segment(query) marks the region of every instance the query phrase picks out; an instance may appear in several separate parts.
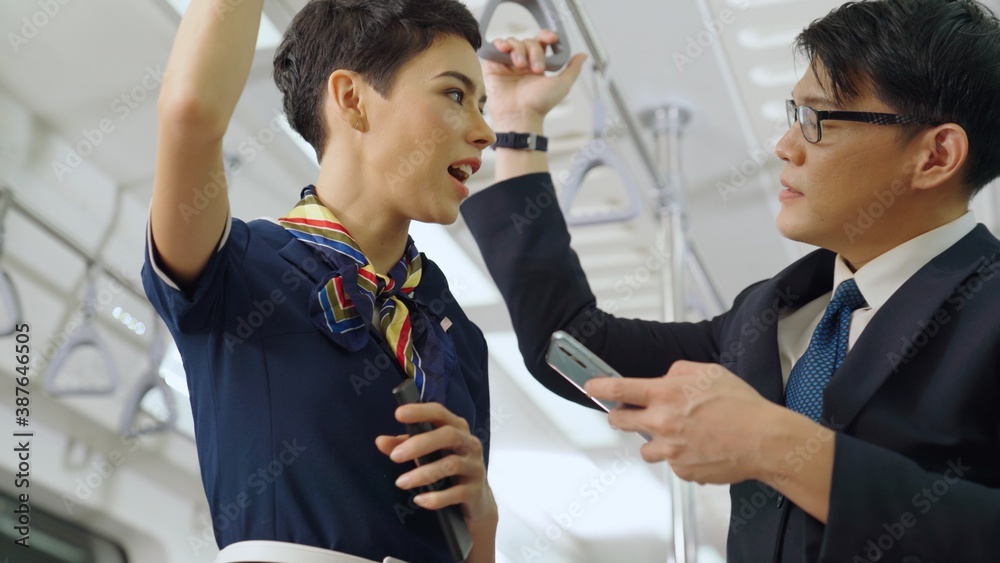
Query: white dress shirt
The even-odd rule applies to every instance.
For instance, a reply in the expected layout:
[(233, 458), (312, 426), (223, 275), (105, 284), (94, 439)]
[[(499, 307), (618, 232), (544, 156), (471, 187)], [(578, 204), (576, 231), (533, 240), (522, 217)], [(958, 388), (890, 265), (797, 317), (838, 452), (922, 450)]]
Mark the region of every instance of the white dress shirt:
[[(847, 279), (854, 279), (869, 306), (855, 310), (851, 318), (848, 346), (849, 351), (875, 314), (901, 286), (921, 268), (972, 231), (977, 224), (973, 212), (969, 211), (956, 220), (912, 239), (879, 256), (853, 273), (840, 254), (836, 257), (833, 285), (834, 289)], [(813, 334), (832, 298), (832, 291), (781, 317), (777, 327), (777, 336), (783, 381), (786, 385), (792, 367), (805, 352)]]

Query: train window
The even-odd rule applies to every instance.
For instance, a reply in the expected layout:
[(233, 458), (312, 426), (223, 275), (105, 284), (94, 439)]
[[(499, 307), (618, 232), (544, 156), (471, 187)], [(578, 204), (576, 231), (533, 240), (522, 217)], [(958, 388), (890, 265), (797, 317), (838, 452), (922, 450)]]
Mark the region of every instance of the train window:
[(128, 559), (122, 547), (108, 539), (34, 506), (30, 506), (30, 532), (28, 549), (14, 545), (14, 541), (20, 538), (16, 529), (15, 511), (18, 507), (14, 497), (0, 491), (0, 563), (50, 563), (127, 563)]

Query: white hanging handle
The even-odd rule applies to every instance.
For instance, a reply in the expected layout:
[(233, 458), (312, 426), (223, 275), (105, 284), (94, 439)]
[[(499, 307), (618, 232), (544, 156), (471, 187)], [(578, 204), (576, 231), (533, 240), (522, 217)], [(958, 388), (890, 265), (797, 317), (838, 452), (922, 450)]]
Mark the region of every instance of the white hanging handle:
[[(43, 386), (49, 395), (55, 397), (87, 395), (91, 396), (112, 395), (117, 391), (119, 380), (117, 368), (112, 354), (104, 341), (88, 321), (84, 322), (57, 352), (55, 356), (46, 368), (43, 378)], [(64, 365), (74, 350), (83, 346), (91, 346), (96, 348), (106, 369), (107, 379), (103, 385), (92, 387), (65, 385), (59, 382), (60, 373)]]
[[(16, 327), (22, 323), (23, 317), (19, 298), (16, 292), (15, 287), (7, 272), (0, 270), (0, 305), (8, 314), (7, 321), (0, 323), (0, 337), (11, 335), (16, 331)], [(0, 256), (2, 256), (6, 233), (4, 222), (12, 195), (5, 188), (0, 196)]]
[(545, 57), (547, 71), (557, 71), (567, 64), (570, 58), (570, 49), (566, 32), (558, 13), (555, 8), (549, 0), (490, 0), (484, 9), (483, 14), (480, 18), (480, 31), (483, 38), (483, 44), (478, 53), (480, 58), (508, 65), (512, 65), (510, 53), (503, 53), (490, 43), (486, 41), (486, 32), (498, 6), (506, 2), (518, 4), (524, 7), (531, 13), (542, 28), (554, 31), (559, 35), (559, 41), (551, 46), (553, 54)]
[[(93, 326), (93, 319), (96, 314), (95, 306), (96, 300), (95, 282), (91, 271), (87, 293), (83, 307), (84, 321), (57, 352), (46, 368), (43, 378), (43, 385), (47, 393), (54, 397), (87, 395), (92, 396), (113, 395), (117, 390), (120, 379), (114, 358), (107, 344)], [(93, 387), (66, 385), (59, 383), (60, 373), (64, 365), (75, 349), (84, 346), (93, 346), (100, 355), (107, 377), (105, 384)]]
[[(565, 184), (559, 195), (560, 207), (569, 226), (583, 226), (627, 221), (634, 219), (640, 215), (643, 205), (642, 196), (636, 180), (626, 162), (609, 141), (605, 140), (605, 111), (603, 103), (599, 95), (594, 101), (593, 114), (595, 137), (579, 153), (572, 158), (572, 164)], [(572, 206), (581, 188), (584, 179), (588, 173), (594, 169), (603, 166), (613, 169), (623, 184), (628, 200), (624, 208), (602, 213), (582, 214), (571, 214)]]
[(11, 335), (15, 332), (17, 326), (21, 324), (22, 320), (22, 312), (19, 298), (15, 290), (15, 286), (6, 271), (0, 271), (0, 305), (8, 314), (7, 320), (0, 325), (0, 337)]
[[(119, 425), (119, 431), (122, 436), (139, 437), (156, 433), (169, 432), (176, 427), (178, 415), (173, 391), (159, 373), (166, 349), (165, 337), (163, 333), (163, 325), (159, 320), (155, 320), (149, 352), (149, 365), (130, 392), (124, 404), (124, 408)], [(142, 400), (146, 395), (154, 390), (158, 390), (162, 393), (167, 412), (167, 419), (150, 426), (135, 427), (134, 422), (141, 409)]]

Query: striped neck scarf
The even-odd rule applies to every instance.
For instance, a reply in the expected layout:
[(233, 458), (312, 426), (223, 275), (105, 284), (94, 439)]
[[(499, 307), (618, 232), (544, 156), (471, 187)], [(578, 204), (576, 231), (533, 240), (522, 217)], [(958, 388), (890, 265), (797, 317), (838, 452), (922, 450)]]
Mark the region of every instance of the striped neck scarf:
[(435, 329), (426, 314), (410, 296), (421, 280), (422, 258), (410, 237), (402, 257), (386, 276), (377, 273), (347, 229), (317, 198), (314, 185), (302, 190), (300, 202), (278, 223), (293, 236), (308, 245), (317, 257), (332, 269), (320, 279), (310, 298), (310, 320), (329, 338), (349, 351), (356, 352), (364, 348), (369, 338), (368, 326), (382, 335), (396, 360), (408, 377), (414, 378), (423, 399), (443, 402), (444, 384), (434, 375), (428, 376), (428, 370), (441, 374), (441, 348)]

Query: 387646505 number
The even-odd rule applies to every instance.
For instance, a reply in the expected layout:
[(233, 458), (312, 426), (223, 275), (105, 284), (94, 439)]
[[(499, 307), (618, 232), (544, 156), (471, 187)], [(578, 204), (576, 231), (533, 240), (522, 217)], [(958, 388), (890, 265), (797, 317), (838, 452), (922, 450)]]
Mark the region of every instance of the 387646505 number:
[(30, 380), (29, 374), (30, 354), (30, 326), (23, 322), (15, 327), (15, 360), (16, 382), (15, 392), (16, 416), (28, 418), (29, 414), (29, 407), (30, 403), (28, 387)]

